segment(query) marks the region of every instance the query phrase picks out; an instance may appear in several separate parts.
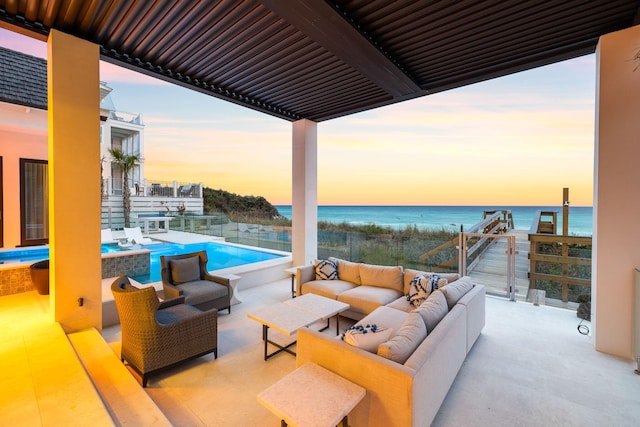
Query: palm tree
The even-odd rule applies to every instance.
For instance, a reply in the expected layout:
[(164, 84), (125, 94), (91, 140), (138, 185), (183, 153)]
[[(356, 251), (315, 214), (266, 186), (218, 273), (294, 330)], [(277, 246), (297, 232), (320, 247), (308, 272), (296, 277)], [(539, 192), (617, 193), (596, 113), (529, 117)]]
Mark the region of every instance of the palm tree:
[(123, 199), (124, 221), (125, 225), (124, 226), (128, 228), (130, 225), (130, 213), (131, 207), (129, 187), (129, 173), (136, 165), (140, 161), (140, 157), (137, 155), (130, 155), (126, 154), (120, 149), (108, 149), (112, 157), (112, 164), (122, 171), (123, 177)]

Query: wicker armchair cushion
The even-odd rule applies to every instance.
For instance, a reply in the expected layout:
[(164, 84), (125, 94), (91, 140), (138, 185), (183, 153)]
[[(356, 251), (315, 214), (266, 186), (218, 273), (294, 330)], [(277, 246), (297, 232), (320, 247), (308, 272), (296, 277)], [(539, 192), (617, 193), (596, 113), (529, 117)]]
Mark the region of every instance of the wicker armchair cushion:
[(185, 304), (180, 304), (165, 308), (156, 312), (155, 317), (158, 323), (162, 325), (168, 325), (188, 319), (194, 315), (194, 313), (199, 313), (202, 311), (192, 306)]
[(174, 260), (170, 261), (172, 282), (177, 285), (189, 282), (196, 281), (201, 279), (200, 274), (199, 257), (197, 256), (187, 258)]
[(228, 294), (228, 288), (222, 285), (208, 280), (197, 280), (186, 283), (183, 283), (180, 287), (187, 302), (192, 305), (197, 305), (210, 300), (222, 297)]

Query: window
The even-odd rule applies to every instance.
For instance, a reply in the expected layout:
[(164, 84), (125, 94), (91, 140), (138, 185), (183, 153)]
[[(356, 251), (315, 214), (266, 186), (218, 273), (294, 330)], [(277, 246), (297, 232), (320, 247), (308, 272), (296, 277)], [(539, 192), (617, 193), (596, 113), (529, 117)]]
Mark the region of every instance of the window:
[(27, 246), (48, 243), (49, 231), (48, 190), (48, 162), (44, 160), (20, 159), (20, 181), (21, 211), (21, 246)]

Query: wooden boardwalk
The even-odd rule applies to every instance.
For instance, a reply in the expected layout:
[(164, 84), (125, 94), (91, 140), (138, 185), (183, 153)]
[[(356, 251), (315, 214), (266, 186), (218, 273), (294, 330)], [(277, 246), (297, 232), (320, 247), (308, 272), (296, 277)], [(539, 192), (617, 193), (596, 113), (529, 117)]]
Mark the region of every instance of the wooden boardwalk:
[[(507, 245), (506, 239), (497, 238), (495, 242), (481, 257), (479, 262), (467, 274), (473, 278), (474, 282), (485, 285), (488, 293), (503, 295), (507, 294), (507, 256), (505, 252)], [(528, 271), (529, 273), (529, 261), (528, 257), (530, 245), (528, 238), (528, 231), (524, 230), (514, 230), (512, 229), (503, 235), (512, 235), (516, 237), (516, 300), (526, 300), (529, 284)]]

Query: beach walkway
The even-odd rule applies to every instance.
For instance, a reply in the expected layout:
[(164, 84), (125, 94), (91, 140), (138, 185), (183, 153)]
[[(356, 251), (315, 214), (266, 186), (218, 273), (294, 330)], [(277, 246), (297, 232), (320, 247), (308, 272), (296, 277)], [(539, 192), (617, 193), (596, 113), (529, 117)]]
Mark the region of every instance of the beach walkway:
[[(507, 263), (508, 259), (506, 253), (507, 243), (506, 239), (495, 239), (493, 244), (482, 254), (477, 264), (467, 274), (473, 278), (474, 282), (485, 285), (488, 293), (503, 295), (507, 293)], [(529, 261), (528, 257), (530, 244), (528, 238), (528, 232), (525, 230), (516, 230), (512, 229), (505, 233), (506, 236), (515, 236), (516, 240), (516, 259), (515, 263), (516, 287), (515, 297), (519, 300), (526, 300), (529, 287)]]

